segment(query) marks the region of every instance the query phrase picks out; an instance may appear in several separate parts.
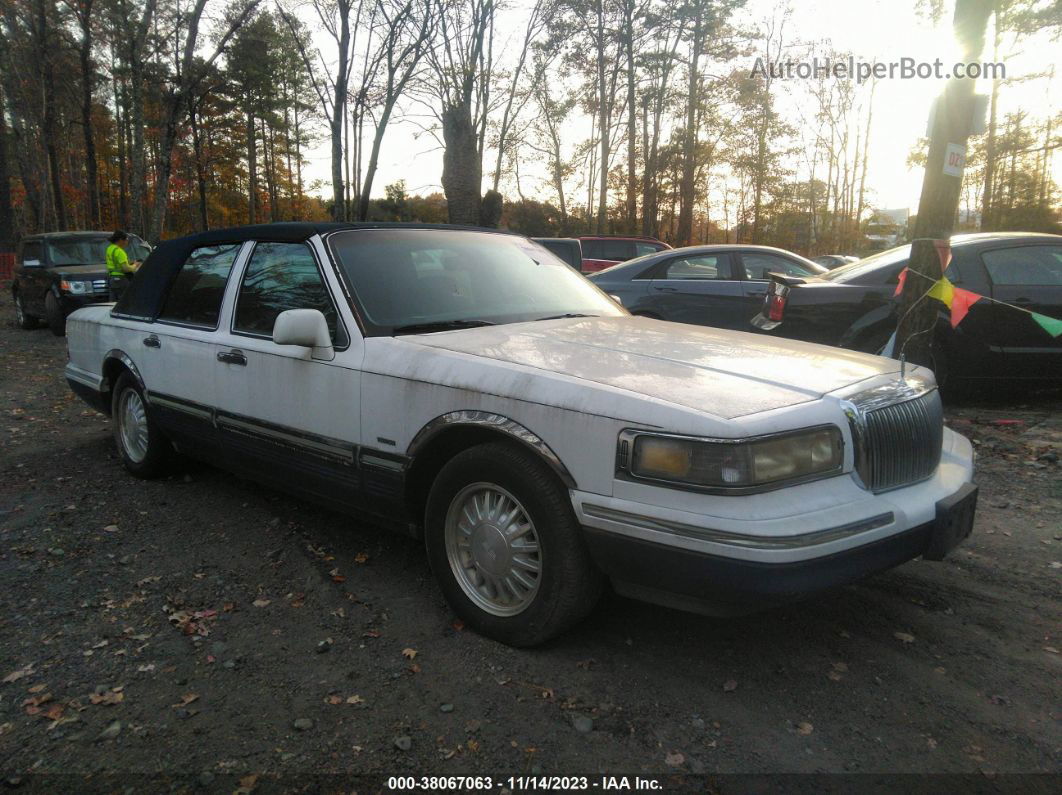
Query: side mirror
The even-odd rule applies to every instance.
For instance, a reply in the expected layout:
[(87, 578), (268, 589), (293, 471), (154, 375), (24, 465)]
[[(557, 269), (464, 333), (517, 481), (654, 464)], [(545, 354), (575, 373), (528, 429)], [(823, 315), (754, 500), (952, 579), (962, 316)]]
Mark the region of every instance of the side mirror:
[(334, 359), (334, 351), (328, 325), (323, 313), (315, 309), (294, 309), (281, 312), (276, 319), (273, 331), (273, 342), (279, 345), (293, 345), (311, 348), (311, 358), (329, 360)]
[(608, 294), (609, 298), (613, 300), (613, 301), (623, 307), (622, 299), (618, 296), (614, 294)]

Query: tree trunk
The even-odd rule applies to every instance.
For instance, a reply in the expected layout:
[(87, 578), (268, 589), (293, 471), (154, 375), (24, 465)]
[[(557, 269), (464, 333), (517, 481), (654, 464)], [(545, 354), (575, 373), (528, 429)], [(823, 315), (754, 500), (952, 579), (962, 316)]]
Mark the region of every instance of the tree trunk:
[(82, 38), (79, 49), (82, 83), (82, 122), (85, 153), (87, 191), (89, 200), (89, 226), (96, 228), (101, 227), (100, 199), (97, 162), (92, 115), (93, 92), (95, 76), (91, 57), (92, 45), (92, 12), (94, 0), (83, 0), (79, 13), (82, 30)]
[(11, 251), (14, 246), (14, 231), (10, 177), (8, 161), (8, 137), (5, 102), (2, 88), (0, 88), (0, 251)]
[(481, 205), (482, 164), (478, 146), (477, 131), (473, 123), (470, 104), (463, 104), (444, 108), (441, 118), (444, 143), (443, 169), (441, 182), (447, 199), (449, 222), (453, 224), (479, 225)]
[(699, 96), (699, 64), (700, 52), (703, 46), (704, 31), (702, 17), (698, 14), (694, 23), (691, 55), (688, 79), (686, 126), (683, 136), (682, 159), (682, 167), (680, 179), (680, 203), (676, 241), (679, 246), (690, 245), (692, 236), (693, 207), (695, 199), (695, 180), (697, 137), (697, 108)]
[(607, 196), (608, 164), (610, 152), (609, 128), (610, 124), (609, 106), (611, 102), (606, 79), (606, 51), (603, 0), (596, 0), (597, 16), (597, 28), (596, 32), (599, 127), (599, 150), (600, 154), (598, 198), (596, 231), (599, 235), (607, 232)]
[(189, 114), (190, 127), (192, 134), (196, 181), (197, 185), (198, 210), (199, 220), (198, 231), (208, 231), (209, 225), (206, 180), (203, 159), (203, 151), (202, 138), (198, 121), (198, 106), (193, 106)]
[[(933, 363), (933, 331), (939, 311), (939, 303), (923, 298), (930, 285), (942, 276), (942, 267), (933, 240), (948, 241), (952, 233), (961, 190), (962, 177), (945, 174), (944, 167), (948, 144), (965, 146), (968, 138), (974, 86), (973, 80), (950, 79), (946, 86), (935, 117), (926, 164), (908, 272), (900, 302), (900, 312), (894, 356), (904, 356), (915, 363), (929, 365)], [(962, 61), (971, 62), (979, 58), (983, 47), (985, 31), (993, 0), (957, 0), (953, 20), (956, 38), (963, 47)]]
[[(993, 192), (995, 188), (995, 170), (997, 155), (997, 134), (998, 102), (1000, 82), (999, 78), (993, 78), (990, 101), (989, 121), (985, 144), (985, 158), (980, 227), (981, 231), (992, 230), (994, 209), (993, 202)], [(999, 48), (1001, 37), (1001, 17), (998, 9), (996, 13), (995, 32), (993, 46), (994, 60), (998, 61)]]
[(636, 83), (634, 48), (634, 4), (629, 2), (626, 6), (626, 22), (627, 88), (627, 104), (628, 108), (627, 129), (628, 145), (627, 150), (626, 231), (630, 234), (635, 234), (637, 227), (637, 194), (638, 190), (637, 167), (637, 128)]
[(257, 140), (254, 116), (249, 110), (246, 114), (246, 143), (248, 170), (248, 224), (257, 224), (258, 212), (257, 158)]

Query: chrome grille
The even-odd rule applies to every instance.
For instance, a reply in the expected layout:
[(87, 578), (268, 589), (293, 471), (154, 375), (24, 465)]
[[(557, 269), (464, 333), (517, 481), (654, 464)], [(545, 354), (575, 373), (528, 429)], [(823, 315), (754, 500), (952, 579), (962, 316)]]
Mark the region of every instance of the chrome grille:
[(933, 474), (940, 461), (943, 439), (943, 413), (939, 394), (936, 389), (932, 390), (915, 398), (868, 408), (861, 413), (861, 431), (856, 461), (857, 472), (868, 489), (879, 492), (897, 488), (924, 480)]
[(92, 280), (92, 293), (109, 293), (109, 288), (108, 281), (105, 279)]

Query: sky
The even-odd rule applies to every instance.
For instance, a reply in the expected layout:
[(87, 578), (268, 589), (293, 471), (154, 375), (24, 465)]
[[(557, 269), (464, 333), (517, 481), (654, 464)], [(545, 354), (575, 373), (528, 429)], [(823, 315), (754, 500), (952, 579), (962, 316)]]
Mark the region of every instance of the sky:
[[(858, 60), (887, 62), (906, 57), (928, 62), (939, 56), (948, 65), (955, 61), (956, 48), (951, 31), (951, 3), (946, 1), (947, 11), (938, 24), (916, 13), (917, 0), (815, 0), (811, 2), (793, 2), (784, 35), (794, 59), (800, 59), (810, 43), (828, 41), (834, 48), (851, 51)], [(906, 162), (912, 148), (925, 133), (931, 102), (944, 89), (944, 79), (894, 79), (879, 80), (875, 93), (867, 182), (873, 207), (917, 209), (923, 170), (907, 168)], [(383, 186), (404, 179), (409, 192), (424, 194), (441, 189), (442, 152), (436, 140), (423, 132), (425, 107), (406, 103), (407, 118), (395, 120), (385, 139), (372, 195), (383, 195)], [(1033, 73), (1045, 70), (1058, 54), (1059, 45), (1044, 40), (1028, 41), (1024, 52), (1005, 59), (1008, 80), (1019, 79), (1002, 88), (1001, 109), (1058, 107), (1058, 80), (1019, 80)], [(523, 36), (523, 0), (515, 0), (515, 7), (499, 17), (496, 36), (507, 45), (498, 49), (511, 54)], [(520, 161), (524, 195), (550, 200), (553, 194), (545, 185), (543, 168), (531, 164), (532, 155)], [(734, 20), (739, 24), (754, 25), (777, 15), (784, 4), (775, 0), (750, 0)], [(780, 82), (776, 108), (799, 119), (803, 87), (795, 80)], [(309, 177), (328, 181), (330, 158), (326, 140), (309, 152)], [(570, 123), (566, 132), (571, 146), (589, 135), (589, 120)], [(1053, 171), (1056, 181), (1062, 181), (1062, 158), (1054, 158)], [(485, 185), (490, 177), (494, 159), (488, 153), (484, 166)], [(988, 94), (990, 83), (979, 79), (976, 91)], [(515, 186), (503, 184), (503, 194), (515, 195)], [(992, 60), (989, 44), (981, 60)], [(322, 36), (318, 40), (327, 53), (328, 39)]]

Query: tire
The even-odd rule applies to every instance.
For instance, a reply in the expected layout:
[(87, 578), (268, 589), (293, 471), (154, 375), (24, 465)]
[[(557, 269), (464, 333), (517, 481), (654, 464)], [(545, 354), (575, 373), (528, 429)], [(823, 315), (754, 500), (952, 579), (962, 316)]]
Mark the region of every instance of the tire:
[(59, 301), (51, 291), (46, 294), (45, 301), (45, 306), (47, 325), (53, 334), (60, 337), (65, 336), (66, 328), (66, 318)]
[(167, 473), (174, 455), (173, 447), (150, 416), (142, 390), (137, 382), (128, 372), (124, 372), (118, 379), (112, 392), (112, 417), (114, 438), (119, 455), (126, 470), (138, 478), (149, 479), (158, 477)]
[[(466, 624), (481, 634), (511, 646), (526, 647), (543, 643), (578, 622), (590, 612), (601, 594), (603, 578), (591, 561), (565, 489), (545, 463), (512, 445), (495, 441), (460, 452), (443, 467), (430, 489), (425, 516), (425, 539), (430, 565), (448, 603)], [(511, 537), (506, 529), (519, 534)]]
[(15, 307), (16, 325), (23, 330), (32, 330), (38, 328), (38, 319), (34, 316), (26, 314), (20, 293), (16, 291), (13, 298)]

